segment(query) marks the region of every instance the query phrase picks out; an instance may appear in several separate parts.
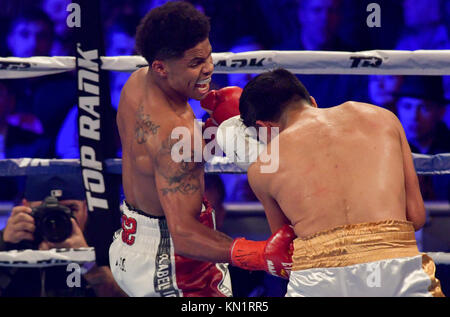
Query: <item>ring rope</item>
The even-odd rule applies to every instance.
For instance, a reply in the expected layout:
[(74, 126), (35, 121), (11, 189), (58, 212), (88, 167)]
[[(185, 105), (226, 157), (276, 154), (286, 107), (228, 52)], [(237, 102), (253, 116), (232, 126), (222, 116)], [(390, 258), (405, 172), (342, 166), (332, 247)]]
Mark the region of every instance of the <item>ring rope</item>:
[[(213, 53), (212, 56), (215, 67), (214, 73), (259, 73), (279, 67), (283, 67), (296, 74), (344, 74), (367, 75), (373, 74), (396, 75), (450, 75), (450, 50), (426, 50), (408, 51), (386, 50), (372, 50), (371, 51), (349, 52), (314, 51), (255, 51), (239, 53)], [(75, 57), (65, 56), (59, 56), (49, 57), (37, 56), (28, 58), (8, 57), (0, 57), (0, 79), (36, 77), (70, 71), (75, 69)], [(130, 56), (100, 57), (102, 70), (131, 72), (148, 64), (142, 56)]]
[(66, 265), (70, 263), (82, 263), (95, 262), (95, 250), (92, 246), (87, 248), (65, 248), (45, 250), (33, 250), (29, 249), (23, 250), (13, 250), (0, 252), (0, 267), (4, 266), (11, 267), (28, 267), (26, 268), (46, 267), (62, 265)]

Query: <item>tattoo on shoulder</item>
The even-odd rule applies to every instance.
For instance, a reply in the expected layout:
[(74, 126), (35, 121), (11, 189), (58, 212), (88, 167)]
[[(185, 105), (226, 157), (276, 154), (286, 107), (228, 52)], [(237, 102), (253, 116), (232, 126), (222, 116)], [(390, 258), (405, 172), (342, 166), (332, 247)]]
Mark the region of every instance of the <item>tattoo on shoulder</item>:
[(166, 186), (160, 189), (163, 195), (167, 195), (173, 193), (180, 193), (186, 195), (191, 195), (201, 190), (201, 180), (203, 176), (203, 162), (195, 162), (194, 157), (194, 151), (192, 150), (189, 157), (186, 161), (177, 162), (173, 160), (171, 155), (172, 147), (179, 141), (169, 138), (163, 142), (161, 147), (156, 157), (157, 171), (166, 181)]
[(144, 113), (144, 111), (143, 106), (140, 106), (136, 114), (135, 138), (138, 144), (142, 144), (146, 142), (150, 134), (151, 135), (156, 135), (160, 126), (161, 125), (158, 125), (150, 119), (150, 115)]

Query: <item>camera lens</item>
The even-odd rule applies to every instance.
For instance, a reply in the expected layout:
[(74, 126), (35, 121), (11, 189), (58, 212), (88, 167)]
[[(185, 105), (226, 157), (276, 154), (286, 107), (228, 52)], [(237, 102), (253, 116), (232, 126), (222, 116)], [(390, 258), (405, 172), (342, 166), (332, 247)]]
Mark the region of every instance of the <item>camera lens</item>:
[(69, 217), (65, 214), (58, 211), (48, 211), (43, 218), (41, 224), (42, 235), (44, 239), (50, 242), (57, 243), (61, 242), (67, 239), (71, 235), (72, 231), (72, 225)]

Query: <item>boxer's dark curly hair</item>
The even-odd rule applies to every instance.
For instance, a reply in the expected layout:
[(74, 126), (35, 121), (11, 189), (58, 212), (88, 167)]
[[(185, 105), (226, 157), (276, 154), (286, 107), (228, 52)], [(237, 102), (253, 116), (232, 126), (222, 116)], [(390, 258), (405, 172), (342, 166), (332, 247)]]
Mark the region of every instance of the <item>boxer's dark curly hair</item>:
[(280, 68), (273, 71), (263, 73), (257, 76), (247, 83), (243, 90), (240, 100), (239, 107), (240, 113), (244, 124), (249, 127), (256, 127), (256, 120), (267, 121), (278, 121), (285, 109), (291, 101), (300, 100), (310, 103), (310, 94), (304, 86), (295, 75), (284, 69)]
[(209, 18), (195, 8), (192, 4), (182, 1), (171, 1), (148, 12), (141, 21), (136, 32), (136, 51), (145, 58), (150, 65), (155, 59), (162, 60), (173, 58), (181, 58), (185, 51), (192, 48), (209, 37), (210, 27), (210, 23)]

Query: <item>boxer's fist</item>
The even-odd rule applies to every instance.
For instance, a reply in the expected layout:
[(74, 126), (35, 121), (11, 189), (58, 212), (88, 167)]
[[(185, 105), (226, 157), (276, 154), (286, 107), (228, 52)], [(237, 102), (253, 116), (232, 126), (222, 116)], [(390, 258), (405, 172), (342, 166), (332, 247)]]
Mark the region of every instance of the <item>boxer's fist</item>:
[(209, 113), (210, 117), (215, 125), (218, 126), (224, 121), (232, 117), (240, 114), (239, 109), (239, 99), (243, 90), (239, 87), (235, 86), (231, 86), (216, 90), (212, 90), (200, 101), (201, 107)]
[(264, 252), (264, 258), (268, 266), (268, 272), (273, 275), (274, 275), (288, 279), (292, 268), (293, 242), (296, 236), (291, 226), (286, 225), (280, 229), (268, 239)]
[(288, 279), (289, 277), (292, 266), (293, 240), (297, 237), (296, 236), (291, 226), (285, 225), (271, 236), (267, 241), (250, 241), (243, 238), (236, 238), (231, 248), (231, 264), (238, 267), (248, 270), (263, 270), (273, 275)]
[(222, 122), (217, 129), (215, 140), (220, 148), (232, 162), (245, 171), (246, 171), (251, 164), (256, 161), (259, 155), (263, 152), (266, 147), (266, 144), (258, 139), (258, 134), (256, 130), (247, 127), (242, 121), (239, 114)]
[(204, 130), (210, 127), (217, 127), (217, 123), (216, 125), (212, 118), (207, 118), (204, 125), (203, 126), (203, 130)]

